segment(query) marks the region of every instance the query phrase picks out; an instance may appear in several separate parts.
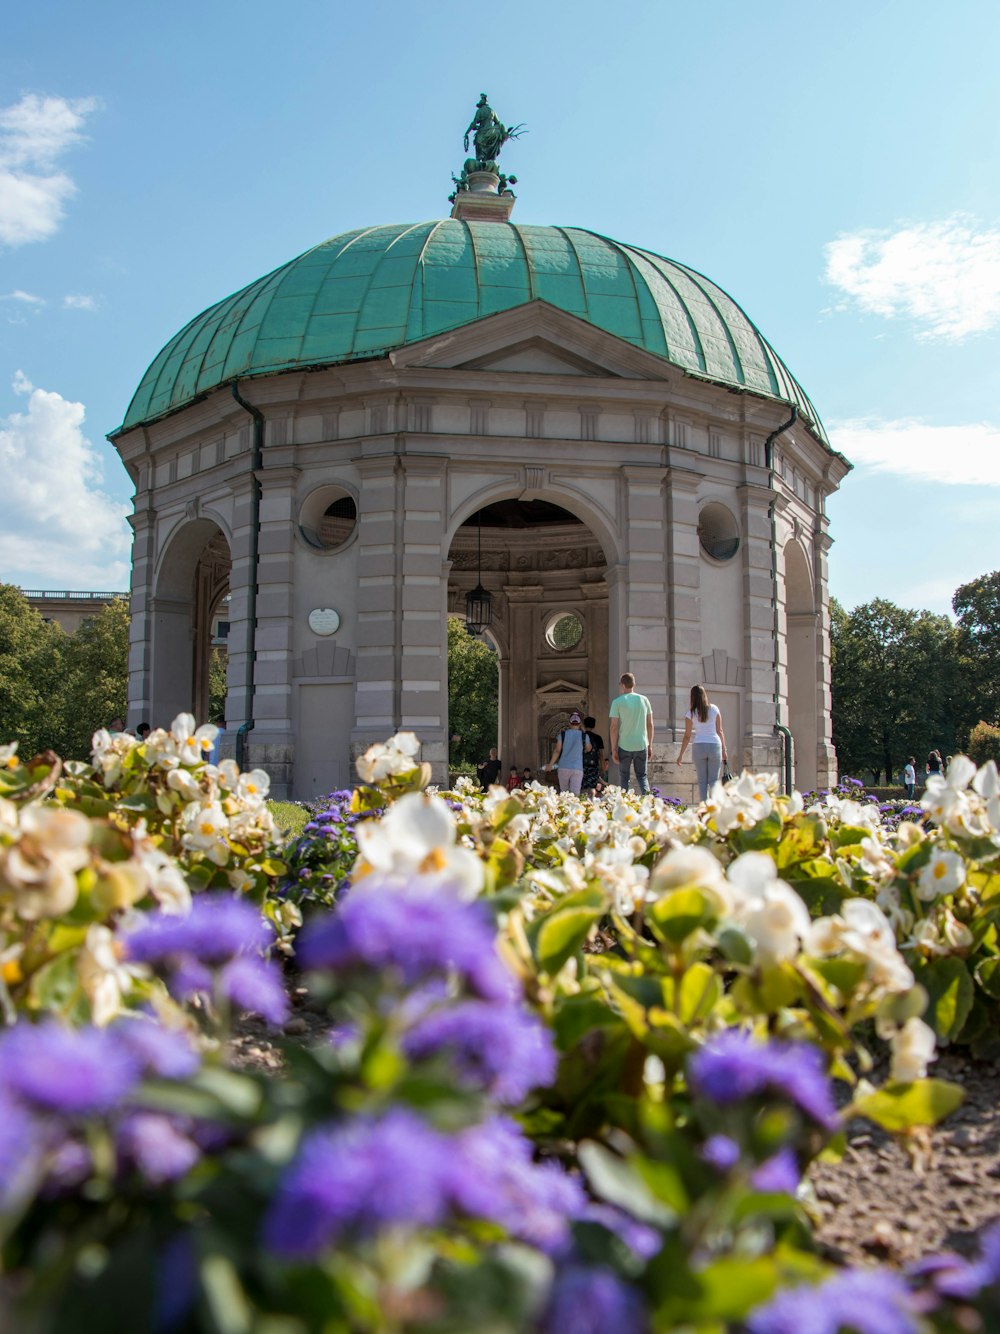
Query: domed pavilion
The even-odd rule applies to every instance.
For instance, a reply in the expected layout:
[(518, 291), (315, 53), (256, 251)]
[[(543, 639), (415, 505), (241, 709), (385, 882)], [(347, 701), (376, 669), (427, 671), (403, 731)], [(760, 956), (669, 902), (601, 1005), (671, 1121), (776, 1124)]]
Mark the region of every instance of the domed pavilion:
[(509, 220), (515, 197), (493, 161), (468, 160), (448, 219), (356, 229), (329, 239), (197, 315), (153, 359), (113, 440), (135, 483), (130, 720), (166, 724), (182, 709), (207, 717), (211, 647), (227, 648), (226, 750), (271, 772), (274, 795), (307, 798), (351, 783), (357, 752), (400, 728), (416, 731), (440, 781), (448, 763), (447, 615), (458, 614), (496, 648), (500, 681), (499, 751), (504, 764), (540, 766), (571, 707), (594, 715), (607, 738), (607, 708), (626, 669), (653, 704), (656, 728), (651, 778), (666, 791), (689, 797), (694, 771), (674, 766), (690, 685), (702, 681), (723, 712), (732, 767), (787, 773), (805, 790), (836, 777), (830, 730), (826, 499), (847, 472), (807, 395), (737, 303), (703, 275), (657, 253), (576, 227), (524, 225)]

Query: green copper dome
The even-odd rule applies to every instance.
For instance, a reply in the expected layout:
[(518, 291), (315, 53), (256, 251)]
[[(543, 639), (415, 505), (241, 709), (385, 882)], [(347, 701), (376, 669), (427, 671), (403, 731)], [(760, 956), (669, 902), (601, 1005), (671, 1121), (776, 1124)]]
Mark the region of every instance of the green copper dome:
[(347, 232), (321, 244), (198, 315), (164, 347), (148, 369), (130, 405), (122, 430), (156, 419), (235, 379), (382, 356), (391, 350), (533, 300), (544, 301), (700, 377), (794, 404), (824, 442), (826, 435), (811, 401), (743, 312), (725, 292), (693, 270), (655, 254), (577, 228), (448, 220), (407, 225), (389, 225)]

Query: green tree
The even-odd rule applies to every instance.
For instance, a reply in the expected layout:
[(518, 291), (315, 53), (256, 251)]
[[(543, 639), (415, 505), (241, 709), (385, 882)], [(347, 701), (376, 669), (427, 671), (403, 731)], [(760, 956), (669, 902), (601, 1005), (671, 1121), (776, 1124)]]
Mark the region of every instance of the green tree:
[(949, 755), (956, 750), (955, 698), (958, 686), (958, 660), (955, 630), (948, 617), (904, 609), (881, 598), (847, 612), (835, 600), (831, 607), (833, 730), (841, 773), (871, 774), (875, 782), (885, 773), (887, 783), (912, 753), (919, 761), (934, 747)]
[(1000, 766), (1000, 727), (994, 726), (984, 721), (979, 721), (971, 730), (968, 741), (967, 752), (969, 756), (980, 767), (991, 759)]
[(1000, 725), (1000, 571), (994, 571), (960, 586), (955, 593), (952, 603), (957, 623), (957, 636), (962, 688), (960, 718), (963, 744), (966, 732), (980, 720)]
[(0, 743), (16, 741), (23, 756), (29, 757), (51, 745), (51, 725), (53, 702), (62, 674), (64, 649), (70, 639), (59, 627), (45, 622), (15, 585), (0, 583)]
[(448, 665), (449, 733), (460, 738), (449, 747), (451, 762), (476, 764), (486, 758), (491, 747), (497, 745), (498, 699), (498, 668), (496, 656), (484, 641), (470, 635), (459, 617), (448, 617)]
[(105, 605), (73, 634), (64, 636), (62, 679), (53, 700), (52, 735), (50, 743), (64, 758), (89, 759), (92, 734), (116, 716), (125, 719), (127, 712), (128, 675), (129, 604), (127, 599), (119, 598)]
[(209, 706), (208, 721), (215, 723), (225, 719), (227, 694), (228, 651), (224, 646), (216, 645), (211, 650), (209, 661)]

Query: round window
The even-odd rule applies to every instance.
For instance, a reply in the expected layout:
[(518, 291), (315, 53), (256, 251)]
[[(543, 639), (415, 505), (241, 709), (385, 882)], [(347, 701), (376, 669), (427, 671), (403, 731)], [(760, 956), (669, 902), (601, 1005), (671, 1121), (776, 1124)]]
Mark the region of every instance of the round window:
[(709, 556), (718, 561), (727, 561), (733, 557), (739, 549), (740, 541), (738, 526), (735, 517), (725, 505), (717, 502), (710, 502), (700, 510), (698, 524), (698, 536), (702, 550)]
[(579, 616), (571, 612), (561, 612), (550, 618), (546, 625), (545, 632), (545, 640), (551, 648), (558, 651), (567, 651), (578, 646), (583, 638), (584, 626)]
[(344, 545), (354, 532), (357, 520), (357, 506), (354, 497), (341, 486), (320, 487), (306, 499), (300, 512), (300, 532), (310, 545), (325, 550), (334, 550)]

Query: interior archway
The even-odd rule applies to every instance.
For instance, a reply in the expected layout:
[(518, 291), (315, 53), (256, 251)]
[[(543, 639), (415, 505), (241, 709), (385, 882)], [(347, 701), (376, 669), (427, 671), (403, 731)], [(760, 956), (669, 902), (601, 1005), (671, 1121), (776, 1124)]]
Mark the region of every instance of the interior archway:
[(229, 589), (231, 556), (228, 540), (215, 523), (200, 518), (185, 524), (172, 536), (160, 560), (153, 602), (151, 723), (166, 727), (179, 712), (192, 712), (199, 723), (208, 721), (212, 711), (214, 678), (215, 709), (221, 706), (219, 672), (227, 659)]
[(467, 517), (454, 534), (449, 554), (448, 612), (465, 620), (465, 596), (480, 582), (492, 596), (492, 622), (489, 631), (499, 649), (498, 745), (505, 775), (511, 767), (538, 769), (550, 758), (552, 743), (572, 707), (594, 715), (599, 724), (606, 718), (609, 703), (607, 558), (600, 538), (577, 515), (551, 500), (495, 499)]
[(801, 791), (812, 791), (817, 786), (819, 657), (817, 640), (818, 624), (812, 581), (806, 557), (799, 542), (793, 539), (785, 545), (784, 554), (789, 727), (793, 735), (795, 758), (794, 785)]

